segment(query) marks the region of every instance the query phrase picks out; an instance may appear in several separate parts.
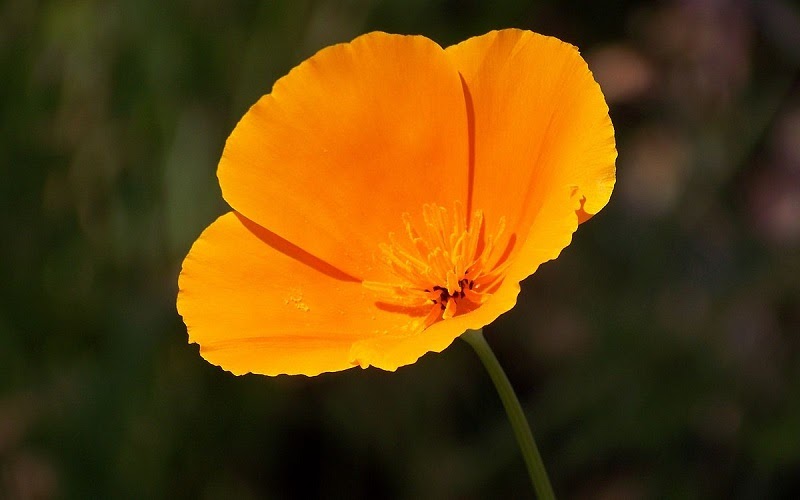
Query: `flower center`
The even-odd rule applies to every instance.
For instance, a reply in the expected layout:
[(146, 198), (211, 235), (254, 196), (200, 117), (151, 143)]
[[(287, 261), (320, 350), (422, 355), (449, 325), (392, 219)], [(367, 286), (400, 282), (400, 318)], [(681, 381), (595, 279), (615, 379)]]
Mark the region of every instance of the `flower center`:
[(515, 239), (513, 234), (504, 249), (498, 246), (505, 228), (505, 218), (500, 219), (495, 233), (487, 234), (483, 212), (477, 209), (469, 222), (461, 204), (456, 201), (452, 215), (444, 207), (427, 204), (423, 206), (423, 225), (415, 227), (408, 212), (402, 215), (406, 233), (405, 238), (399, 239), (392, 232), (389, 236), (390, 244), (380, 244), (381, 259), (391, 270), (396, 280), (390, 283), (364, 281), (364, 287), (382, 294), (377, 306), (422, 318), (421, 330), (435, 323), (476, 309), (501, 285)]

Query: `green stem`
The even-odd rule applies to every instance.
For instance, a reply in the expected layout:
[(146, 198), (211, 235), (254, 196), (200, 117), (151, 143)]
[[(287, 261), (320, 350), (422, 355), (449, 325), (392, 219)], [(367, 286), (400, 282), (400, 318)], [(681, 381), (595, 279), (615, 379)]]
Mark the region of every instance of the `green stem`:
[(468, 330), (460, 337), (471, 345), (484, 365), (492, 380), (503, 404), (524, 458), (537, 497), (541, 500), (553, 500), (555, 496), (542, 460), (536, 445), (531, 431), (519, 401), (506, 375), (489, 345), (486, 341), (481, 330)]

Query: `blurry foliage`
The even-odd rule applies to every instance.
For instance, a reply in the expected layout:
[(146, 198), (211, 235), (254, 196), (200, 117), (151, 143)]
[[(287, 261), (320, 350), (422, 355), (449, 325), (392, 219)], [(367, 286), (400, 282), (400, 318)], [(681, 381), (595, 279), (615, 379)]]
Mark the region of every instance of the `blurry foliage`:
[(323, 46), (375, 29), (428, 35), (445, 46), (493, 28), (514, 26), (558, 36), (581, 47), (608, 98), (618, 137), (618, 185), (609, 207), (579, 231), (572, 245), (526, 282), (518, 306), (486, 330), (526, 407), (557, 490), (566, 498), (798, 498), (800, 487), (800, 10), (786, 0), (609, 1), (347, 0), (244, 2), (99, 0), (55, 1), (8, 0), (0, 5), (0, 152), (0, 228), (0, 498), (259, 498), (303, 496), (385, 498), (520, 498), (529, 491), (521, 459), (491, 384), (472, 353), (461, 343), (395, 373), (355, 370), (313, 378), (232, 376), (201, 360), (174, 309), (178, 268), (193, 239), (224, 208), (214, 172), (226, 135), (252, 103), (293, 66)]

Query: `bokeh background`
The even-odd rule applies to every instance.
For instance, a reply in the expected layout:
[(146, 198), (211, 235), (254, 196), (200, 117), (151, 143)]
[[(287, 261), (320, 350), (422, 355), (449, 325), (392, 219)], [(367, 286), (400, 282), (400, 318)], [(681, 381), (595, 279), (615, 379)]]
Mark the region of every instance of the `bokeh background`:
[(394, 373), (358, 369), (314, 378), (233, 376), (201, 360), (175, 310), (176, 281), (182, 259), (201, 230), (225, 209), (215, 175), (216, 161), (235, 122), (280, 76), (322, 47), (373, 30), (425, 34), (445, 46), (498, 27), (521, 27), (556, 36), (579, 46), (607, 95), (619, 142), (618, 184), (608, 208), (580, 229), (572, 245), (525, 282), (518, 306), (485, 330), (521, 397), (556, 489), (565, 498), (800, 498), (800, 8), (786, 0), (559, 1), (465, 0), (324, 0), (215, 2), (208, 0), (6, 0), (0, 3), (0, 389), (0, 497), (12, 499), (89, 498), (529, 498), (531, 489), (514, 438), (490, 381), (473, 352), (462, 342)]

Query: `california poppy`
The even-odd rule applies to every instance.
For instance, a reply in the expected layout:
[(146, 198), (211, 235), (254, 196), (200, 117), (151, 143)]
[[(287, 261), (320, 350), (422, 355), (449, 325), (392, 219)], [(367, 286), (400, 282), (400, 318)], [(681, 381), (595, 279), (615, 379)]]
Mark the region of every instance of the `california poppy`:
[(470, 39), (445, 49), (425, 37), (372, 33), (321, 50), (278, 81), (241, 119), (226, 143), (217, 171), (224, 199), (234, 208), (211, 224), (194, 243), (182, 266), (177, 307), (205, 359), (234, 373), (312, 374), (372, 365), (389, 371), (414, 362), (426, 352), (442, 350), (467, 329), (480, 329), (514, 306), (521, 281), (567, 246), (578, 225), (606, 205), (614, 185), (616, 152), (613, 129), (601, 90), (575, 47), (550, 37), (520, 30), (501, 30)]

